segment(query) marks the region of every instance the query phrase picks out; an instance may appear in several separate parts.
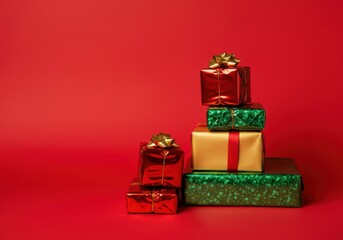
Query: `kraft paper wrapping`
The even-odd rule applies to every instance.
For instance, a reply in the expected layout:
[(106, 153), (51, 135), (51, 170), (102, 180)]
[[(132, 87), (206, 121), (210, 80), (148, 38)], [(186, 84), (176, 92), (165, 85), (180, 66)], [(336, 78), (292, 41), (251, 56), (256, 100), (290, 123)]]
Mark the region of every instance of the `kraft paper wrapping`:
[[(227, 171), (228, 167), (229, 132), (210, 132), (206, 126), (197, 126), (192, 133), (192, 166), (194, 170), (204, 170)], [(241, 131), (239, 134), (239, 154), (237, 171), (252, 171), (261, 172), (263, 169), (264, 152), (262, 132), (256, 131)]]

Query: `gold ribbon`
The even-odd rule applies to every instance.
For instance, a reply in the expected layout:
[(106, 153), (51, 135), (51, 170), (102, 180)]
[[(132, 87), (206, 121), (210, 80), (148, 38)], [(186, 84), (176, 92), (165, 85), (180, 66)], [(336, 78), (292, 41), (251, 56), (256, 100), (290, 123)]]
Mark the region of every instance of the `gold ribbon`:
[(161, 133), (153, 135), (151, 139), (147, 145), (148, 148), (159, 148), (163, 149), (162, 156), (163, 154), (162, 172), (161, 181), (161, 185), (163, 185), (164, 181), (164, 175), (165, 161), (166, 157), (169, 153), (169, 152), (166, 148), (180, 147), (179, 146), (179, 145), (175, 143), (174, 138), (173, 140), (170, 136), (170, 134), (166, 134), (161, 132)]
[(155, 208), (154, 203), (155, 193), (153, 189), (152, 192), (151, 196), (152, 208), (152, 212), (154, 212), (155, 211), (154, 206)]
[(218, 94), (218, 102), (220, 106), (221, 104), (221, 93), (220, 89), (221, 91), (220, 86), (220, 73), (219, 69), (216, 70), (217, 74), (217, 80)]
[[(159, 199), (162, 195), (161, 193), (154, 189), (153, 189), (151, 193), (152, 210), (153, 214), (155, 211), (155, 202), (159, 201)], [(156, 197), (156, 201), (155, 199)]]
[(237, 65), (240, 61), (239, 59), (235, 58), (235, 55), (233, 54), (227, 54), (226, 52), (222, 53), (223, 54), (213, 56), (213, 60), (212, 58), (209, 62), (209, 68), (220, 68), (233, 67)]
[(230, 108), (231, 122), (231, 129), (234, 129), (234, 110), (235, 112), (234, 108)]

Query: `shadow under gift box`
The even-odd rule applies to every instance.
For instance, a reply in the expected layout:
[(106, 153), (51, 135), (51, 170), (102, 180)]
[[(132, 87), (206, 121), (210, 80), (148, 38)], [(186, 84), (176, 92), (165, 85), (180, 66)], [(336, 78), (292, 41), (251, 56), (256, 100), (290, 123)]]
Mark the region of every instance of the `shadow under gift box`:
[(235, 106), (209, 107), (207, 111), (207, 125), (210, 130), (229, 130), (233, 129), (238, 130), (262, 130), (265, 125), (265, 111), (260, 103), (248, 103), (239, 106)]
[(263, 173), (239, 172), (240, 173), (224, 172), (196, 171), (192, 173), (184, 175), (184, 186), (183, 191), (184, 203), (190, 205), (222, 205), (245, 206), (263, 206), (286, 207), (301, 207), (302, 193), (303, 187), (302, 178), (295, 164), (293, 159), (287, 158), (265, 158), (265, 169)]
[(182, 183), (182, 173), (183, 169), (184, 153), (182, 149), (178, 147), (162, 148), (148, 148), (146, 143), (141, 143), (140, 146), (139, 174), (139, 177), (143, 186), (156, 186), (173, 187), (180, 188)]
[(141, 182), (137, 176), (132, 182), (126, 195), (126, 204), (128, 213), (169, 213), (173, 214), (177, 213), (179, 200), (179, 189), (174, 188), (156, 187), (147, 187), (141, 186)]
[[(255, 171), (260, 172), (263, 170), (264, 150), (262, 132), (258, 131), (209, 131), (206, 125), (201, 125), (201, 124), (192, 131), (192, 166), (194, 170), (228, 171)], [(232, 152), (237, 152), (233, 156)]]
[(239, 105), (251, 101), (250, 90), (250, 67), (238, 66), (236, 67), (207, 69), (200, 70), (201, 84), (202, 101), (202, 105), (208, 106), (227, 105)]

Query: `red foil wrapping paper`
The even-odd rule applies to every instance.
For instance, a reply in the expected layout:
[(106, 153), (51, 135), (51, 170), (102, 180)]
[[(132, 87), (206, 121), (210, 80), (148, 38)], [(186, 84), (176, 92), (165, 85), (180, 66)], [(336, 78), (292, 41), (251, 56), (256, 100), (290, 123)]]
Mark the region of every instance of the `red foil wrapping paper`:
[(208, 69), (204, 69), (200, 70), (201, 76), (202, 105), (209, 106), (232, 105), (239, 105), (251, 101), (250, 90), (250, 68), (243, 66), (239, 66), (235, 67), (223, 68)]
[(158, 213), (173, 214), (177, 213), (179, 200), (179, 189), (173, 188), (166, 188), (162, 187), (158, 188), (152, 188), (141, 186), (141, 182), (137, 176), (132, 182), (127, 193), (126, 198), (127, 213)]
[(146, 143), (141, 143), (140, 148), (139, 175), (141, 181), (143, 186), (156, 186), (173, 187), (180, 188), (182, 181), (183, 164), (184, 158), (184, 152), (179, 147), (175, 148), (148, 148)]

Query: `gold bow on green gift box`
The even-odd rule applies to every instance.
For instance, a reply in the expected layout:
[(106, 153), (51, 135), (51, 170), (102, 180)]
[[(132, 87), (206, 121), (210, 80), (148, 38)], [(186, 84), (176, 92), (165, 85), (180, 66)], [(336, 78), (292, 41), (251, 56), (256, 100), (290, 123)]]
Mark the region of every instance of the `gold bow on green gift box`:
[(237, 65), (240, 61), (239, 59), (235, 58), (235, 55), (233, 54), (227, 54), (226, 52), (222, 53), (223, 54), (213, 56), (213, 60), (212, 58), (209, 62), (209, 67), (212, 68), (220, 68), (233, 67)]
[(166, 134), (161, 132), (161, 133), (154, 135), (153, 135), (151, 139), (147, 145), (148, 148), (160, 147), (161, 148), (178, 147), (180, 146), (173, 141), (175, 140), (170, 137), (170, 134)]

